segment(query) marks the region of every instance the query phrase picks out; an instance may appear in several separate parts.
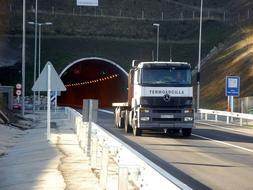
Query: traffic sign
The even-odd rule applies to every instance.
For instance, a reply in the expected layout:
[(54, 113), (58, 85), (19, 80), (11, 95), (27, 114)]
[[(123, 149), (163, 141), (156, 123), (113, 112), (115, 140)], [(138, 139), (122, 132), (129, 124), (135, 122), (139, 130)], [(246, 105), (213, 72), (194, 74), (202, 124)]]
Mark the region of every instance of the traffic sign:
[(16, 95), (19, 96), (21, 95), (21, 90), (16, 90)]
[(98, 0), (77, 0), (77, 6), (98, 6)]
[(22, 87), (22, 85), (18, 83), (16, 85), (16, 89), (21, 89)]
[(240, 77), (238, 76), (227, 76), (226, 79), (226, 96), (234, 96), (239, 97), (240, 95)]

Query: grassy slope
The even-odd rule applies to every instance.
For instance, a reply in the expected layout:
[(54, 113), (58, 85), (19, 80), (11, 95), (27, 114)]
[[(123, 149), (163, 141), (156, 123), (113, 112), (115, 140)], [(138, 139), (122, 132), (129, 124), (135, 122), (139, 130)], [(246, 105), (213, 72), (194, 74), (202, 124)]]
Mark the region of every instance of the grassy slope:
[(253, 28), (249, 26), (245, 26), (238, 30), (226, 44), (222, 51), (220, 51), (218, 55), (213, 57), (208, 63), (203, 66), (202, 71), (202, 78), (202, 82), (201, 95), (202, 99), (201, 103), (202, 107), (210, 107), (222, 109), (226, 109), (227, 99), (225, 96), (225, 77), (233, 75), (240, 76), (241, 80), (241, 97), (249, 96), (253, 96), (253, 86), (250, 81), (253, 81), (253, 67), (252, 63), (253, 59), (253, 48), (252, 44), (253, 38)]
[[(201, 74), (202, 78), (201, 85), (201, 107), (206, 108), (222, 109), (226, 109), (227, 105), (227, 97), (225, 97), (225, 77), (231, 75), (235, 75), (240, 76), (241, 80), (241, 92), (240, 97), (245, 97), (253, 95), (253, 87), (252, 83), (253, 79), (253, 67), (252, 63), (253, 59), (252, 57), (253, 53), (253, 27), (251, 22), (245, 21), (236, 26), (236, 31), (234, 31), (232, 35), (227, 38), (224, 48), (216, 55), (209, 60), (202, 68)], [(253, 2), (248, 0), (231, 0), (226, 6), (227, 10), (229, 10), (235, 14), (236, 16), (240, 14), (240, 18), (244, 19), (248, 17), (248, 10), (251, 10), (253, 6)], [(250, 15), (252, 18), (252, 11), (250, 11)]]

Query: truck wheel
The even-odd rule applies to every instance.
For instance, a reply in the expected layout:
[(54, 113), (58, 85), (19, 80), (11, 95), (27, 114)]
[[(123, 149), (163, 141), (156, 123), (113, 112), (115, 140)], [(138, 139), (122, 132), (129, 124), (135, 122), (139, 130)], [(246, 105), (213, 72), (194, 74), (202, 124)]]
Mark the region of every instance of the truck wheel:
[(114, 116), (115, 116), (114, 122), (116, 123), (114, 123), (115, 125), (114, 124), (115, 128), (119, 128), (119, 118), (120, 120), (119, 115), (118, 108), (115, 108)]
[(141, 129), (137, 128), (136, 121), (133, 121), (133, 126), (132, 124), (133, 131), (133, 135), (136, 136), (141, 136), (142, 134), (142, 133)]
[(126, 111), (125, 114), (125, 122), (124, 129), (125, 127), (125, 132), (128, 133), (132, 132), (132, 128), (129, 124), (129, 120), (128, 116), (129, 118), (128, 114), (129, 116), (128, 111)]
[(114, 127), (117, 128), (118, 128), (118, 119), (116, 109), (114, 115), (115, 116), (114, 123)]
[(123, 128), (124, 126), (124, 118), (119, 117), (119, 121), (118, 128)]
[(188, 137), (191, 136), (192, 130), (193, 129), (185, 128), (183, 130), (182, 128), (182, 133), (184, 137)]

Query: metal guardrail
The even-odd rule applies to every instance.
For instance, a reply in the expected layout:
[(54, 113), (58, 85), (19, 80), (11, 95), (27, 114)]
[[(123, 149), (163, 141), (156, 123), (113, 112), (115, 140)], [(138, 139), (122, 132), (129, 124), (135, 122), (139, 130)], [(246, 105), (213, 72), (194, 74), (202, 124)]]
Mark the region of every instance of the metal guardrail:
[(216, 110), (200, 109), (199, 108), (198, 113), (202, 114), (201, 115), (201, 119), (208, 120), (208, 115), (214, 115), (215, 117), (214, 121), (218, 121), (218, 116), (225, 116), (226, 118), (226, 123), (229, 124), (232, 120), (233, 122), (233, 118), (236, 118), (240, 119), (240, 126), (244, 125), (243, 124), (243, 120), (253, 120), (253, 114), (249, 114), (233, 112), (220, 111)]
[[(186, 185), (158, 166), (125, 143), (98, 125), (92, 122), (84, 122), (81, 114), (75, 110), (70, 108), (65, 108), (66, 113), (73, 126), (78, 138), (81, 147), (90, 159), (90, 165), (93, 170), (99, 174), (99, 184), (102, 189), (110, 189), (125, 190), (132, 189), (153, 190), (159, 188), (160, 190), (179, 189), (189, 190), (191, 188)], [(89, 131), (91, 131), (90, 137), (89, 135)]]

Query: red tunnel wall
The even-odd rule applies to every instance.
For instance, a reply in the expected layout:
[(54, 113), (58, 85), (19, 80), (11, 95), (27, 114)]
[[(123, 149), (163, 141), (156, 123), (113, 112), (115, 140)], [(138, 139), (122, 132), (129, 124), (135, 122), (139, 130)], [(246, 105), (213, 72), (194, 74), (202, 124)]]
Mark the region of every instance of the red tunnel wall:
[[(61, 78), (63, 82), (67, 89), (67, 92), (62, 92), (60, 97), (58, 99), (58, 104), (61, 105), (81, 108), (82, 106), (83, 99), (99, 99), (99, 107), (103, 108), (110, 107), (113, 102), (127, 102), (127, 77), (124, 72), (114, 65), (106, 61), (93, 59), (94, 60), (84, 60), (77, 63), (72, 66), (63, 73)], [(74, 83), (77, 86), (73, 86)]]

